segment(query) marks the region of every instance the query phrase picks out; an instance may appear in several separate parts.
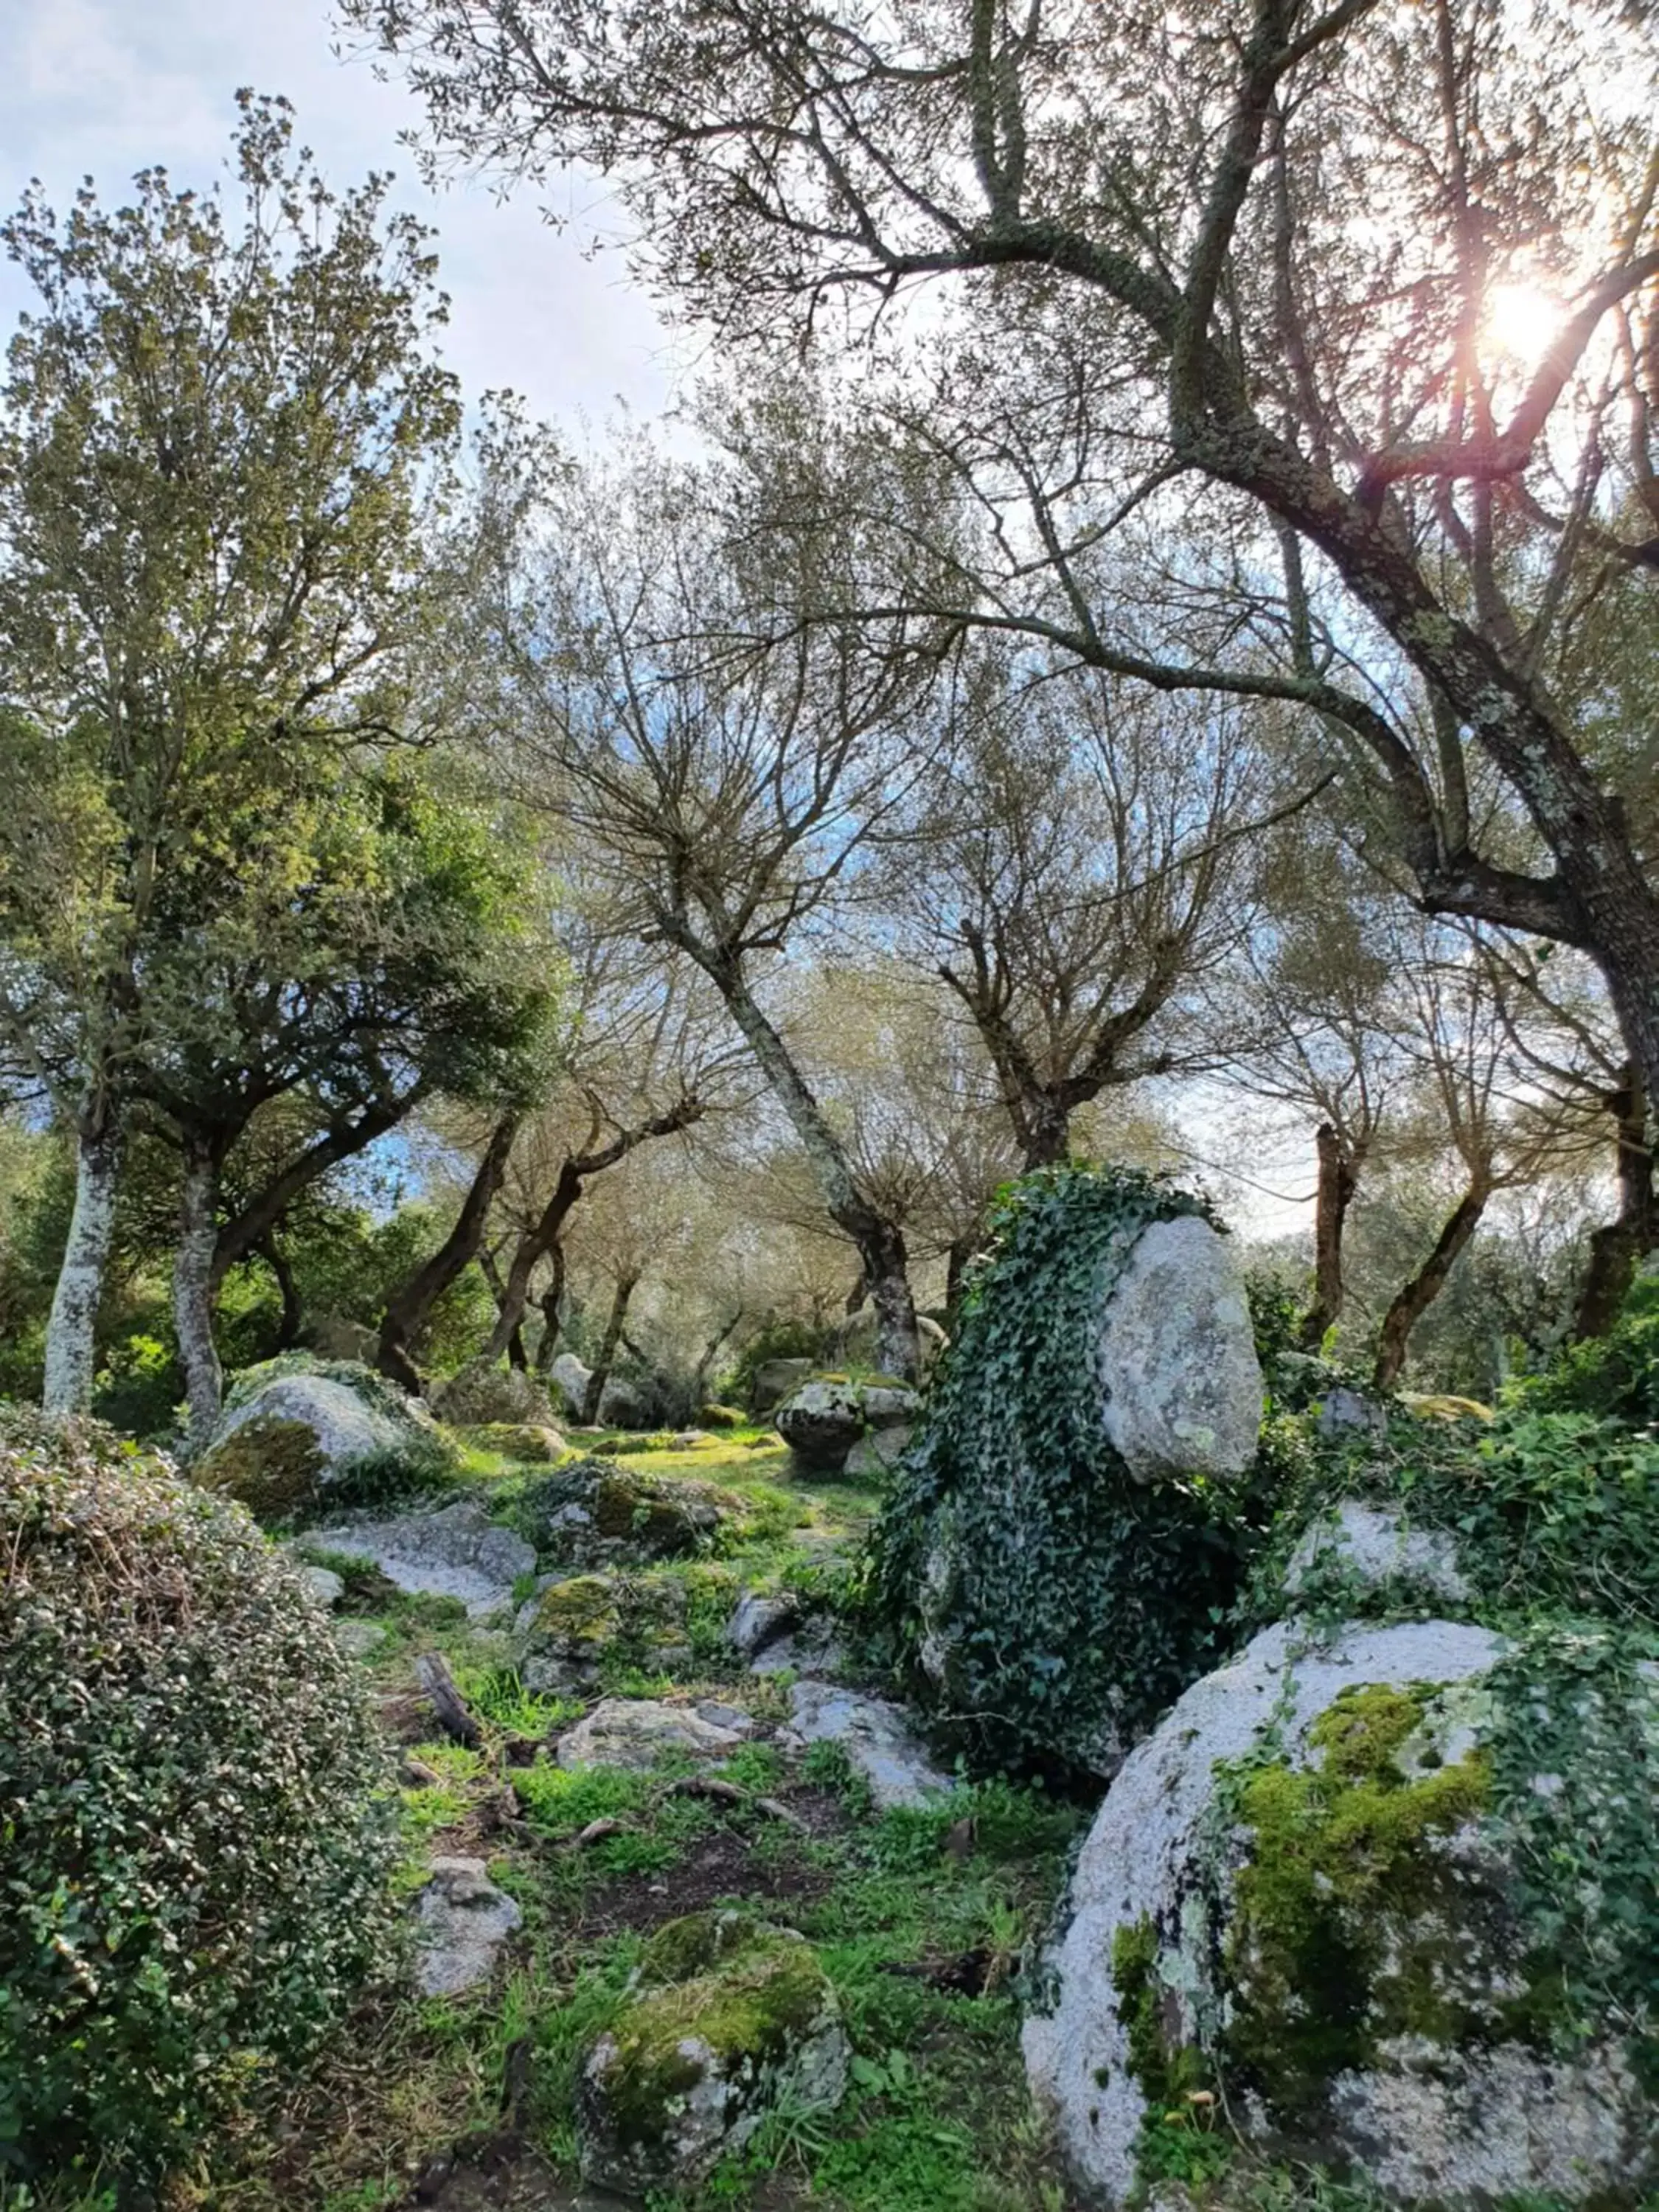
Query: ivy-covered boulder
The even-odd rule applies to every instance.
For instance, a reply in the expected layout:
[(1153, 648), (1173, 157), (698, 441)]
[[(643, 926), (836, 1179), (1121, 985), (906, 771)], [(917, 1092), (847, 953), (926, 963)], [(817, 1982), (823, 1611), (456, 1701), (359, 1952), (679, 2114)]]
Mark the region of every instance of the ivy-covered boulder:
[(745, 1502), (734, 1493), (700, 1482), (646, 1474), (591, 1455), (527, 1483), (518, 1502), (516, 1516), (520, 1530), (547, 1559), (569, 1565), (611, 1566), (644, 1564), (704, 1553), (745, 1514)]
[(441, 1486), (459, 1466), (456, 1446), (421, 1404), (366, 1367), (293, 1354), (243, 1370), (234, 1377), (207, 1448), (192, 1462), (191, 1475), (203, 1486), (236, 1498), (266, 1522), (314, 1513), (320, 1505), (370, 1504)]
[(1659, 1831), (1659, 1671), (1633, 1632), (1541, 1626), (1511, 1643), (1474, 1624), (1422, 1621), (1349, 1630), (1321, 1644), (1280, 1624), (1186, 1693), (1114, 1782), (1074, 1872), (1061, 1936), (1048, 1960), (1049, 2008), (1025, 2027), (1027, 2065), (1079, 2189), (1091, 2203), (1121, 2204), (1135, 2186), (1150, 2136), (1224, 2111), (1235, 2128), (1294, 2158), (1332, 2161), (1392, 2197), (1471, 2207), (1522, 2196), (1571, 2203), (1650, 2190), (1659, 2179), (1659, 1916), (1652, 1838)]
[(647, 1943), (624, 2005), (582, 2065), (578, 2099), (579, 2163), (587, 2181), (632, 2197), (696, 2186), (725, 2154), (740, 2148), (770, 2110), (783, 2103), (801, 2115), (833, 2110), (845, 2094), (849, 2048), (833, 1989), (812, 1948), (800, 1936), (738, 1911), (716, 1910), (668, 1923)]
[(1134, 1170), (1046, 1170), (1016, 1184), (993, 1215), (991, 1253), (975, 1272), (921, 1425), (876, 1533), (877, 1595), (921, 1692), (994, 1756), (1045, 1756), (1108, 1776), (1163, 1708), (1217, 1656), (1217, 1621), (1236, 1597), (1241, 1560), (1241, 1508), (1234, 1481), (1255, 1460), (1263, 1391), (1246, 1303), (1231, 1249), (1197, 1198)]
[(918, 1394), (902, 1383), (832, 1375), (813, 1378), (800, 1385), (775, 1409), (773, 1424), (802, 1468), (817, 1474), (842, 1473), (854, 1450), (872, 1433), (908, 1429), (920, 1413), (922, 1401)]
[(74, 2175), (46, 2201), (141, 2192), (218, 2124), (241, 2095), (313, 2052), (394, 1944), (389, 1874), (399, 1851), (392, 1777), (373, 1712), (290, 1555), (271, 1547), (248, 1515), (93, 1423), (55, 1424), (27, 1409), (0, 1408), (0, 2185)]

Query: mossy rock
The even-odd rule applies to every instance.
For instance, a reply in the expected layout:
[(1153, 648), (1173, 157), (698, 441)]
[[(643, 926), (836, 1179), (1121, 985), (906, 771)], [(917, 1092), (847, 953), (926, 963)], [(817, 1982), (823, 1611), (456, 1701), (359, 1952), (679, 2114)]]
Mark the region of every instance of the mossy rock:
[(613, 1654), (630, 1663), (654, 1672), (672, 1671), (690, 1662), (686, 1622), (690, 1600), (684, 1584), (675, 1577), (587, 1573), (554, 1583), (526, 1602), (518, 1618), (519, 1668), (527, 1687), (578, 1695), (592, 1688), (606, 1658)]
[(832, 2110), (845, 2094), (848, 2046), (833, 1987), (811, 1946), (799, 1935), (738, 1911), (715, 1910), (667, 1923), (649, 1940), (621, 2011), (584, 2061), (577, 2100), (580, 2169), (587, 2181), (629, 2195), (697, 2186), (721, 2158), (741, 2148), (769, 2111), (783, 2101), (799, 2113)]
[(743, 1523), (748, 1506), (738, 1495), (705, 1484), (647, 1474), (590, 1455), (526, 1486), (516, 1508), (520, 1529), (549, 1559), (575, 1565), (629, 1565), (684, 1558), (706, 1552)]
[(697, 1417), (699, 1426), (710, 1431), (726, 1431), (746, 1425), (749, 1418), (741, 1408), (711, 1401), (700, 1407)]
[(1507, 1642), (1474, 1625), (1431, 1621), (1348, 1629), (1315, 1646), (1283, 1624), (1257, 1638), (1235, 1663), (1194, 1686), (1126, 1765), (1098, 1816), (1073, 1876), (1073, 1915), (1051, 1960), (1054, 2009), (1026, 2027), (1027, 2063), (1085, 2195), (1119, 2203), (1157, 2167), (1141, 2162), (1168, 2114), (1225, 2109), (1242, 2134), (1293, 2159), (1331, 2162), (1386, 2197), (1474, 2208), (1504, 2198), (1636, 2199), (1659, 2181), (1659, 1917), (1650, 1840), (1659, 1827), (1659, 1670), (1640, 1638), (1591, 1626), (1529, 1629)]
[(246, 1506), (260, 1522), (269, 1524), (288, 1520), (318, 1503), (330, 1465), (314, 1429), (307, 1422), (268, 1413), (246, 1421), (196, 1464), (192, 1471), (198, 1486), (221, 1493)]
[(324, 1363), (290, 1354), (235, 1376), (208, 1447), (193, 1459), (190, 1473), (198, 1486), (237, 1499), (266, 1523), (306, 1517), (321, 1510), (380, 1504), (440, 1488), (459, 1470), (457, 1447), (425, 1410), (382, 1378), (346, 1363)]
[(462, 1441), (471, 1448), (495, 1454), (520, 1465), (554, 1465), (565, 1457), (570, 1448), (556, 1429), (533, 1423), (486, 1423), (465, 1427), (459, 1431)]

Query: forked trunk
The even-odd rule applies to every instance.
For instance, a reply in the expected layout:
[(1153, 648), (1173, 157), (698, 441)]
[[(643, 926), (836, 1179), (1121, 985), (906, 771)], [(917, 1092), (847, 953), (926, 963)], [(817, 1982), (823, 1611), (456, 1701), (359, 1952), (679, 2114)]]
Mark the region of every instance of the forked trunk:
[(187, 1140), (185, 1153), (173, 1274), (173, 1312), (185, 1376), (188, 1414), (186, 1450), (192, 1458), (204, 1449), (220, 1415), (223, 1373), (215, 1342), (213, 1322), (213, 1273), (217, 1228), (219, 1161), (211, 1146)]
[(504, 1179), (520, 1118), (516, 1113), (505, 1116), (494, 1131), (453, 1230), (436, 1252), (389, 1299), (382, 1318), (376, 1360), (379, 1370), (415, 1395), (421, 1394), (422, 1381), (411, 1352), (442, 1293), (478, 1255), (490, 1209)]
[(46, 1335), (43, 1404), (48, 1413), (71, 1414), (86, 1411), (90, 1402), (95, 1371), (95, 1337), (97, 1319), (113, 1235), (125, 1135), (119, 1122), (106, 1111), (91, 1130), (82, 1129), (77, 1136), (76, 1194), (65, 1249), (54, 1292)]

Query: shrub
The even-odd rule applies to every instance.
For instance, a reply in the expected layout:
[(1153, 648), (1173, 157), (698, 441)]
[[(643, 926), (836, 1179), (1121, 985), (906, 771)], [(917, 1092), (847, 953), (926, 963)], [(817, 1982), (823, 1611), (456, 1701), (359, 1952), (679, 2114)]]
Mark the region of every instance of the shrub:
[(169, 1465), (93, 1423), (56, 1425), (22, 1409), (2, 1409), (0, 1426), (0, 2176), (102, 2166), (105, 2178), (151, 2181), (263, 2070), (303, 2056), (339, 2015), (388, 1938), (386, 1877), (396, 1850), (393, 1801), (379, 1741), (354, 1674), (283, 1556), (271, 1550), (246, 1512), (187, 1484)]
[(1540, 1412), (1584, 1412), (1642, 1425), (1659, 1422), (1659, 1278), (1644, 1278), (1635, 1285), (1618, 1320), (1606, 1336), (1569, 1346), (1544, 1373), (1515, 1387), (1515, 1399)]

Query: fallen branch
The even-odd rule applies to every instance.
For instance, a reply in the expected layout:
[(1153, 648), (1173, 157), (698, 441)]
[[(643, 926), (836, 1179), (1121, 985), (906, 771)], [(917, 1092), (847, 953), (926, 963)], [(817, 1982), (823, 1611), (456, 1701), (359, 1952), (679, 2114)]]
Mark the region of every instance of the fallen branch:
[(457, 1688), (446, 1660), (436, 1651), (422, 1655), (416, 1662), (416, 1676), (432, 1705), (441, 1726), (448, 1735), (469, 1748), (477, 1748), (482, 1741), (483, 1729)]

